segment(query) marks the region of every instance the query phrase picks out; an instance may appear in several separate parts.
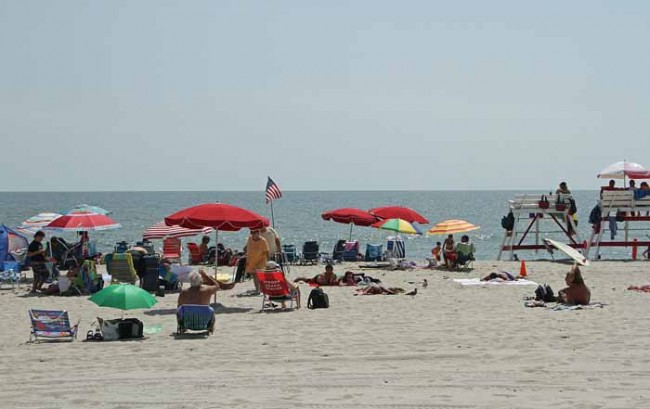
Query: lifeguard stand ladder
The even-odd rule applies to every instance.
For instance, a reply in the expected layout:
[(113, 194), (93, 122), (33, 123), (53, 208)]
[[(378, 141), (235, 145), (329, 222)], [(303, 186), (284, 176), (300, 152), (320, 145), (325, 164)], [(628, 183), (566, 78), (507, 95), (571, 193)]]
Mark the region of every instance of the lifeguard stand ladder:
[[(496, 260), (501, 260), (503, 252), (509, 252), (509, 260), (514, 260), (514, 251), (523, 250), (534, 250), (536, 253), (547, 248), (542, 239), (549, 234), (564, 234), (569, 241), (568, 245), (574, 248), (584, 248), (584, 244), (576, 228), (573, 217), (569, 215), (571, 194), (545, 195), (549, 204), (548, 208), (539, 207), (542, 194), (517, 194), (514, 199), (508, 201), (509, 209), (513, 213), (515, 220), (513, 231), (505, 231), (498, 255)], [(539, 229), (542, 221), (548, 221), (552, 225), (556, 225), (561, 230), (545, 231)], [(523, 231), (519, 228), (521, 223), (528, 224)], [(530, 243), (530, 238), (534, 238), (534, 243)], [(529, 241), (525, 243), (528, 237)]]
[[(591, 248), (596, 247), (592, 259), (597, 258), (601, 247), (646, 247), (650, 246), (650, 240), (638, 239), (641, 237), (632, 237), (631, 233), (650, 230), (647, 226), (645, 228), (639, 227), (632, 228), (631, 224), (640, 224), (643, 222), (650, 222), (650, 196), (646, 196), (637, 200), (634, 197), (634, 191), (628, 190), (604, 190), (598, 204), (601, 210), (601, 218), (599, 227), (593, 229), (586, 250), (586, 257), (589, 258)], [(624, 239), (617, 241), (613, 239), (603, 241), (604, 231), (609, 229), (609, 217), (617, 217), (617, 213), (624, 224), (621, 230), (624, 232)], [(611, 233), (607, 235), (611, 237)]]

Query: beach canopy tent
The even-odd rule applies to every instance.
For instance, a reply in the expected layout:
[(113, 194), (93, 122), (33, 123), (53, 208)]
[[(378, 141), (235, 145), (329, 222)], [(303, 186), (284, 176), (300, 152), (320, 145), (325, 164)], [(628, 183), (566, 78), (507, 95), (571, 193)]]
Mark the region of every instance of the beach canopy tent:
[(612, 164), (601, 170), (597, 176), (598, 178), (609, 179), (650, 179), (650, 171), (646, 169), (641, 165), (633, 162), (621, 161)]
[(27, 239), (18, 233), (2, 224), (0, 224), (0, 271), (4, 271), (4, 261), (24, 263), (26, 257), (28, 245), (29, 243)]

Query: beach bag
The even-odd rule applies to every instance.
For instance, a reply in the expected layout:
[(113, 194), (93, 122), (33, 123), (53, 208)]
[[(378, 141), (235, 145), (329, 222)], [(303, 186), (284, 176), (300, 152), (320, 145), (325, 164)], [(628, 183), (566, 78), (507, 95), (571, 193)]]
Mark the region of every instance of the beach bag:
[(601, 223), (600, 222), (602, 217), (602, 213), (599, 205), (596, 205), (591, 211), (589, 217), (589, 223), (593, 225)]
[(551, 287), (547, 284), (543, 284), (545, 285), (539, 285), (535, 291), (535, 300), (538, 301), (551, 302), (555, 302), (556, 298)]
[(539, 208), (544, 209), (548, 209), (550, 205), (546, 195), (542, 195), (540, 201), (538, 202)]
[(126, 339), (143, 338), (143, 323), (139, 319), (135, 318), (124, 318), (118, 323), (118, 327), (119, 339)]
[(624, 222), (625, 220), (625, 212), (619, 211), (618, 211), (616, 215), (616, 221), (619, 222)]
[(327, 294), (320, 288), (314, 288), (310, 293), (307, 305), (309, 309), (329, 308), (329, 299)]
[(119, 332), (119, 323), (120, 319), (109, 320), (105, 320), (97, 316), (97, 321), (98, 321), (102, 339), (106, 341), (114, 341), (120, 339)]
[(502, 217), (501, 224), (503, 228), (507, 231), (512, 231), (514, 227), (515, 221), (514, 215), (512, 211), (510, 211), (507, 215)]

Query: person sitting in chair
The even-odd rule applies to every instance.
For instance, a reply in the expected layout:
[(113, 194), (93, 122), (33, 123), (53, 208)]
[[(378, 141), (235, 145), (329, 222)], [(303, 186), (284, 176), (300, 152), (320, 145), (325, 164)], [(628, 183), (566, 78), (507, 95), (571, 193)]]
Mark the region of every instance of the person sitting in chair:
[(206, 274), (204, 270), (200, 269), (198, 272), (192, 271), (188, 276), (190, 283), (190, 287), (182, 290), (179, 295), (178, 299), (177, 306), (188, 304), (201, 305), (210, 305), (211, 298), (215, 293), (221, 289), (220, 284), (213, 278)]
[(456, 245), (457, 260), (458, 264), (463, 265), (469, 261), (474, 260), (474, 255), (475, 249), (473, 243), (469, 243), (469, 236), (463, 235), (461, 238), (461, 242)]
[(202, 237), (201, 243), (199, 246), (199, 253), (203, 262), (208, 261), (209, 251), (209, 247), (208, 245), (210, 241), (210, 237), (206, 235)]

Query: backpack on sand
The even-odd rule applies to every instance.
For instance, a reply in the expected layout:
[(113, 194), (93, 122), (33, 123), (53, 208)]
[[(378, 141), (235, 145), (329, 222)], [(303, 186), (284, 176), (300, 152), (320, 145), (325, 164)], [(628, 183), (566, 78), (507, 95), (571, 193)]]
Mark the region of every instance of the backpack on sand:
[(308, 300), (307, 307), (310, 309), (325, 308), (329, 308), (329, 300), (328, 296), (322, 289), (318, 287), (313, 289), (310, 294)]

